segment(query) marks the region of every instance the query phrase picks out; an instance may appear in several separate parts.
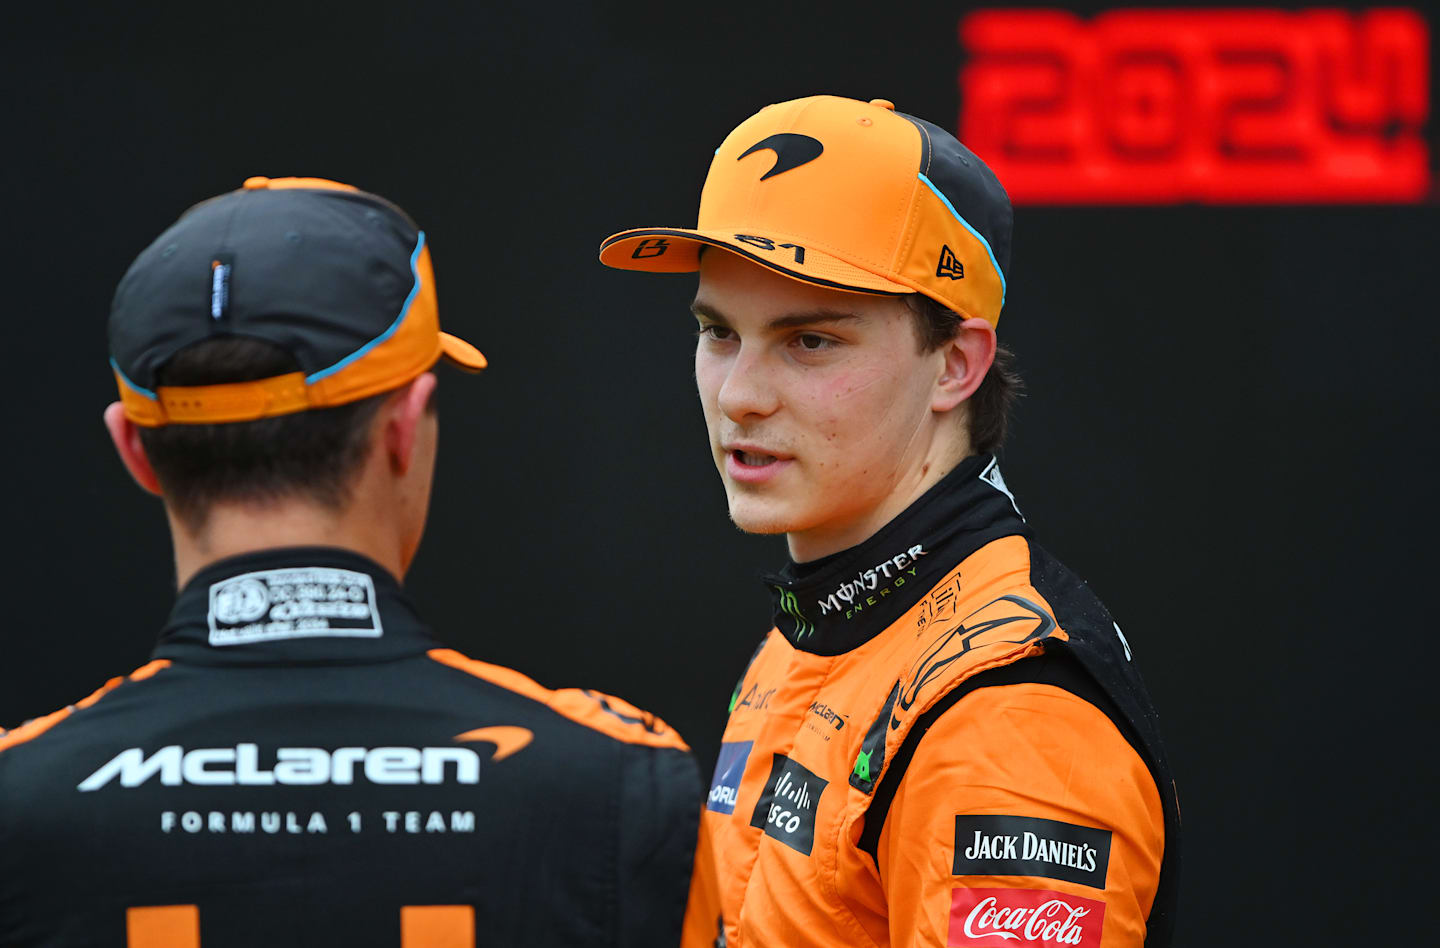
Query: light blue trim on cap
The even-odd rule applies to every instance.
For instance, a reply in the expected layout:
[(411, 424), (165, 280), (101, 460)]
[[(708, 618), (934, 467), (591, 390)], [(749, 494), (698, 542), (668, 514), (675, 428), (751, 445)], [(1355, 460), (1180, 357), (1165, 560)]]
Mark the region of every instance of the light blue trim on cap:
[(1002, 307), (1005, 300), (1006, 290), (1006, 278), (1000, 267), (989, 242), (985, 237), (960, 215), (948, 198), (930, 181), (923, 172), (918, 174), (918, 178), (937, 196), (959, 223), (975, 236), (984, 248), (1002, 284)]
[(408, 314), (420, 288), (420, 275), (418, 271), (418, 260), (425, 241), (425, 233), (420, 230), (416, 245), (410, 259), (410, 264), (414, 280), (412, 287), (402, 306), (399, 314), (389, 327), (376, 337), (348, 356), (328, 367), (320, 370), (306, 377), (305, 383), (309, 385), (333, 374), (359, 359), (393, 335)]
[(133, 382), (121, 369), (115, 359), (111, 357), (109, 362), (113, 369), (120, 377), (128, 388), (144, 396), (153, 401), (158, 401), (158, 397), (156, 393)]

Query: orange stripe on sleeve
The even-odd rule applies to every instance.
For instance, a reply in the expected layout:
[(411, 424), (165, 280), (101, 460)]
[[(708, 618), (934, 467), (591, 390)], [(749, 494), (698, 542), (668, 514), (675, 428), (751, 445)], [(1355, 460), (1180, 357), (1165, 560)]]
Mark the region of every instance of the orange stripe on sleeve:
[(38, 737), (68, 717), (76, 710), (90, 707), (127, 680), (145, 680), (171, 664), (169, 660), (159, 659), (143, 665), (129, 676), (118, 676), (109, 680), (92, 694), (72, 705), (31, 721), (8, 732), (0, 732), (0, 752)]
[(7, 733), (0, 741), (0, 752), (38, 736), (48, 730), (73, 712), (68, 707), (39, 718), (34, 719), (22, 725)]
[(200, 948), (199, 918), (197, 905), (189, 905), (151, 906), (127, 909), (127, 948)]
[(662, 748), (690, 749), (681, 736), (661, 719), (636, 707), (623, 699), (593, 691), (577, 689), (549, 690), (526, 676), (511, 669), (471, 659), (452, 649), (432, 649), (427, 653), (431, 659), (495, 684), (538, 702), (567, 718), (623, 742)]
[(401, 911), (401, 948), (475, 948), (475, 923), (473, 907), (468, 905), (439, 905), (435, 906), (402, 906)]
[(130, 680), (135, 681), (146, 680), (171, 664), (170, 660), (164, 659), (156, 659), (137, 669), (128, 676)]

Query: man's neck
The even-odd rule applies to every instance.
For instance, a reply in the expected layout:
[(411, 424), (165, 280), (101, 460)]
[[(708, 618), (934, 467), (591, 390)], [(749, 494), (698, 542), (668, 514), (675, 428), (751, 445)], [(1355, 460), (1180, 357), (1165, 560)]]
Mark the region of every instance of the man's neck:
[(308, 502), (286, 499), (269, 502), (214, 505), (201, 528), (193, 532), (170, 512), (170, 522), (175, 558), (177, 585), (182, 589), (198, 571), (222, 559), (267, 549), (301, 546), (330, 546), (349, 550), (370, 558), (402, 580), (414, 551), (406, 551), (404, 543), (381, 523), (383, 518), (358, 516), (352, 511), (336, 512)]

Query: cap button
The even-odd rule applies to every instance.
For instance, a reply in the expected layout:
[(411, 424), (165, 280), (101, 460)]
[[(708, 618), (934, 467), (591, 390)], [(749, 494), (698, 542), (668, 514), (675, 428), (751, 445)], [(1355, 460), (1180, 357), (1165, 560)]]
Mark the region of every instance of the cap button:
[(248, 190), (259, 189), (267, 189), (271, 179), (266, 176), (253, 176), (246, 179), (243, 184), (243, 188)]
[(892, 111), (896, 110), (894, 103), (886, 99), (878, 98), (870, 100), (869, 104), (883, 108)]

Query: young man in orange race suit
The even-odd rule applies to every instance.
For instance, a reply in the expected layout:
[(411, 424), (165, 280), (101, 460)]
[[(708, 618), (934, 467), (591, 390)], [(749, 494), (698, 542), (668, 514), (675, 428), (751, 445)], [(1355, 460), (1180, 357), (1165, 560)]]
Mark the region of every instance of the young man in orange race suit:
[[(672, 728), (620, 700), (590, 691), (545, 689), (517, 672), (470, 659), (434, 640), (400, 585), (422, 539), (439, 435), (431, 368), (443, 356), (469, 370), (486, 365), (476, 348), (440, 330), (428, 242), (405, 213), (379, 197), (319, 179), (260, 179), (192, 208), (138, 257), (118, 287), (109, 323), (112, 365), (121, 398), (104, 412), (118, 455), (141, 486), (163, 497), (173, 536), (179, 595), (151, 662), (69, 707), (0, 736), (0, 945), (201, 948), (272, 946), (674, 945), (680, 940), (702, 788), (691, 754)], [(130, 620), (96, 611), (104, 629)]]
[(946, 132), (887, 103), (819, 96), (769, 106), (733, 130), (716, 152), (702, 193), (698, 227), (633, 229), (603, 241), (601, 261), (621, 269), (701, 273), (692, 308), (700, 326), (695, 370), (712, 449), (735, 523), (746, 532), (786, 533), (791, 560), (771, 578), (775, 622), (737, 685), (706, 807), (685, 943), (737, 946), (1160, 946), (1171, 939), (1178, 867), (1178, 811), (1156, 717), (1119, 627), (1086, 585), (1037, 544), (994, 459), (1016, 382), (995, 342), (1010, 251), (1011, 209), (1004, 190), (984, 163)]

